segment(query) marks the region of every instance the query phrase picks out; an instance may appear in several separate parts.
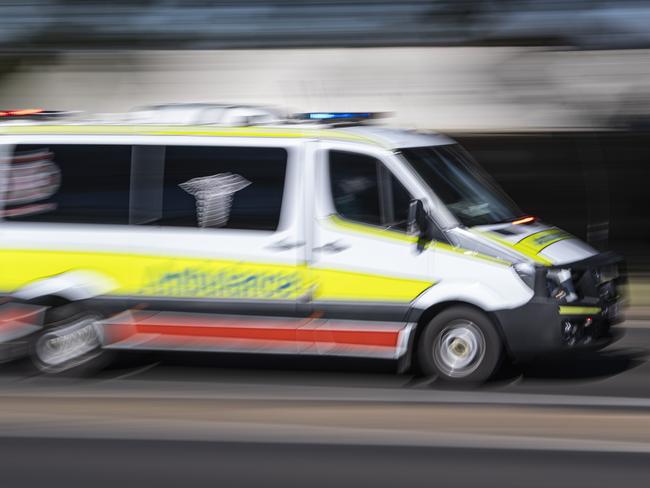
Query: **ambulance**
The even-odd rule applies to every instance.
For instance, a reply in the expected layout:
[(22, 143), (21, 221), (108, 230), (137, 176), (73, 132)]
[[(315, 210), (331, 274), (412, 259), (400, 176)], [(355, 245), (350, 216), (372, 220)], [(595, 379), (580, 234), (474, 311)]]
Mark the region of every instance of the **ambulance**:
[(152, 107), (121, 117), (23, 119), (16, 113), (0, 126), (0, 349), (6, 360), (27, 353), (40, 372), (53, 374), (83, 369), (113, 350), (214, 352), (340, 356), (394, 360), (400, 372), (411, 368), (448, 382), (482, 383), (493, 375), (503, 360), (520, 361), (551, 354), (601, 348), (612, 341), (620, 314), (623, 263), (614, 253), (600, 253), (577, 238), (522, 211), (452, 138), (439, 134), (389, 128), (376, 124), (372, 113), (306, 113), (283, 118), (262, 107), (206, 105), (195, 118), (184, 116), (182, 123), (171, 117), (180, 107)]

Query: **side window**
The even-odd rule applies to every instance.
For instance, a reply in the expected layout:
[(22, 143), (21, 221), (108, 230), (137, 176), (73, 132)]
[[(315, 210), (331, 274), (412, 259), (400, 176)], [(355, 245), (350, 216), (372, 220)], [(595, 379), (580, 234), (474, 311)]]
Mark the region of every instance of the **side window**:
[(162, 217), (150, 222), (157, 225), (266, 230), (277, 230), (280, 218), (287, 162), (287, 150), (279, 148), (184, 146), (167, 146), (165, 150), (162, 201)]
[(408, 216), (410, 204), (413, 198), (400, 182), (391, 174), (389, 176), (391, 189), (392, 191), (390, 202), (391, 202), (390, 211), (391, 213), (388, 215), (387, 222), (392, 228), (406, 232), (408, 225)]
[(121, 145), (50, 144), (46, 145), (17, 145), (6, 169), (7, 177), (5, 191), (2, 197), (4, 209), (2, 213), (6, 219), (16, 221), (69, 223), (128, 224), (131, 151), (131, 146)]
[(342, 151), (329, 151), (329, 168), (333, 201), (337, 213), (344, 218), (352, 221), (406, 231), (409, 204), (412, 198), (406, 189), (388, 170), (380, 161), (372, 157), (355, 153)]
[(332, 194), (335, 208), (338, 214), (349, 220), (376, 225), (382, 225), (378, 176), (378, 161), (370, 157), (349, 152), (335, 151), (329, 151), (329, 166)]

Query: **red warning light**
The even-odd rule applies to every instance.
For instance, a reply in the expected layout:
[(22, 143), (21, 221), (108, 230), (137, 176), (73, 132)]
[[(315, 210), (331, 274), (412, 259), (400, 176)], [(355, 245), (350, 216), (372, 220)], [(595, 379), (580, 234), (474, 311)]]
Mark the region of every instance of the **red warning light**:
[(32, 108), (30, 109), (26, 109), (8, 110), (0, 111), (0, 117), (11, 117), (26, 116), (39, 114), (45, 111), (39, 108)]
[(518, 225), (530, 223), (534, 222), (536, 219), (536, 218), (532, 216), (528, 216), (511, 222), (512, 225)]

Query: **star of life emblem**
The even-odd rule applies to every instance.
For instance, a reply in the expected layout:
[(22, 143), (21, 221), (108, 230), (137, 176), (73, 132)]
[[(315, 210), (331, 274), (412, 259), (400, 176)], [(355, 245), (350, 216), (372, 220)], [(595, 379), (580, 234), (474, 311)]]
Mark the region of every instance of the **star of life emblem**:
[(226, 225), (229, 219), (232, 202), (234, 193), (243, 189), (252, 183), (238, 174), (224, 173), (214, 175), (194, 178), (178, 185), (184, 190), (196, 198), (197, 218), (199, 227), (222, 227)]

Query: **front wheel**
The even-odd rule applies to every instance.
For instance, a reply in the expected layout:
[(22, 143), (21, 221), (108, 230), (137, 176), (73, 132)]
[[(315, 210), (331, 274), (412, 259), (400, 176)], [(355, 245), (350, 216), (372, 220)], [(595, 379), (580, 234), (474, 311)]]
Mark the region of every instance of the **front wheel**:
[(435, 316), (425, 328), (419, 340), (417, 355), (420, 368), (425, 375), (437, 376), (445, 381), (454, 382), (479, 383), (487, 380), (496, 370), (501, 362), (503, 349), (500, 337), (490, 318), (478, 310), (470, 307), (459, 306), (447, 309)]

